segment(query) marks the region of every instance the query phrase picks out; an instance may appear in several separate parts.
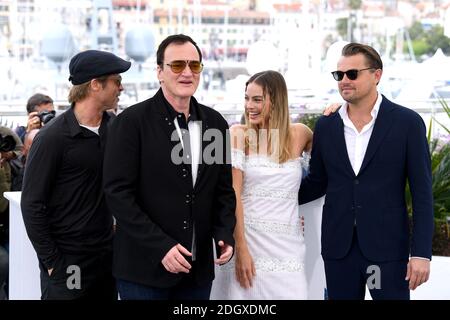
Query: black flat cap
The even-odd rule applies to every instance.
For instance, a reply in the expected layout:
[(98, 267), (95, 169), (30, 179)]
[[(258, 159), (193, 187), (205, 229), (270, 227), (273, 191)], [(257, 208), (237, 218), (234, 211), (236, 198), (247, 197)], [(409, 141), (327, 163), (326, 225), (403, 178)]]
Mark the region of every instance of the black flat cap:
[(116, 74), (125, 72), (131, 67), (131, 63), (109, 52), (94, 50), (86, 50), (75, 55), (71, 60), (69, 66), (70, 75), (69, 80), (74, 85), (78, 85), (99, 77), (111, 74)]

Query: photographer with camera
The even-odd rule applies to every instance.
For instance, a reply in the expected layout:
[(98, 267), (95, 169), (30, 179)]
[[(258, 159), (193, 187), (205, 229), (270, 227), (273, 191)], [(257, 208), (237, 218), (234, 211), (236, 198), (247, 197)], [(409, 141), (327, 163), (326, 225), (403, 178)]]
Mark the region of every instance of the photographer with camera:
[(22, 151), (22, 144), (19, 137), (10, 129), (8, 127), (0, 126), (0, 300), (6, 299), (7, 293), (7, 286), (9, 258), (8, 259), (9, 243), (9, 217), (8, 212), (9, 204), (8, 200), (2, 194), (5, 192), (11, 191), (11, 183), (14, 173), (9, 162), (20, 156)]
[(79, 53), (72, 58), (69, 65), (70, 75), (69, 79), (73, 84), (68, 97), (71, 107), (40, 130), (33, 142), (26, 161), (22, 190), (21, 207), (27, 233), (38, 256), (41, 278), (42, 299), (65, 299), (69, 300), (82, 299), (112, 300), (118, 298), (112, 271), (112, 251), (113, 221), (111, 213), (107, 211), (102, 184), (102, 175), (104, 152), (111, 116), (106, 110), (116, 107), (122, 88), (120, 73), (127, 71), (132, 64), (108, 52), (93, 50), (88, 50)]
[(40, 93), (36, 93), (28, 99), (26, 107), (28, 115), (28, 121), (26, 127), (22, 126), (18, 126), (15, 130), (16, 133), (20, 138), (23, 144), (25, 138), (25, 134), (29, 132), (33, 129), (39, 129), (55, 117), (56, 113), (54, 107), (52, 98), (46, 95)]

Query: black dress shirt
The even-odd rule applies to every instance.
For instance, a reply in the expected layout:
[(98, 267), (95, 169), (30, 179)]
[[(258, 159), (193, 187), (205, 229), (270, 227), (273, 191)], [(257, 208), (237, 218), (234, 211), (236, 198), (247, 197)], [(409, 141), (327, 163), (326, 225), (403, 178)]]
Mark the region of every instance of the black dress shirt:
[(73, 107), (42, 128), (33, 142), (26, 164), (21, 202), (21, 206), (26, 230), (40, 260), (48, 268), (52, 268), (58, 260), (64, 253), (77, 254), (83, 254), (111, 248), (112, 230), (112, 216), (107, 213), (102, 186), (102, 176), (103, 158), (108, 126), (111, 117), (108, 113), (104, 113), (98, 135), (91, 131), (80, 126), (75, 116)]

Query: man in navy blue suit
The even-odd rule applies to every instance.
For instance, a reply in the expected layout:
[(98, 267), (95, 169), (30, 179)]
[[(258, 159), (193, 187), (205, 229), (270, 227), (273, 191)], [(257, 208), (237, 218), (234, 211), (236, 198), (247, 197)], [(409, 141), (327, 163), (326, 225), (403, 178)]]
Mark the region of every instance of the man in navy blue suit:
[[(315, 129), (309, 175), (302, 181), (298, 200), (302, 204), (326, 194), (322, 220), (322, 253), (325, 267), (328, 295), (330, 299), (364, 299), (366, 283), (373, 299), (410, 299), (410, 292), (428, 280), (432, 250), (433, 208), (430, 156), (424, 122), (416, 112), (392, 102), (377, 92), (377, 86), (382, 76), (383, 66), (379, 54), (370, 46), (354, 43), (344, 46), (337, 68), (332, 74), (338, 83), (339, 91), (345, 102), (337, 113), (318, 119)], [(405, 199), (405, 187), (408, 180), (413, 200), (413, 224), (411, 240)]]

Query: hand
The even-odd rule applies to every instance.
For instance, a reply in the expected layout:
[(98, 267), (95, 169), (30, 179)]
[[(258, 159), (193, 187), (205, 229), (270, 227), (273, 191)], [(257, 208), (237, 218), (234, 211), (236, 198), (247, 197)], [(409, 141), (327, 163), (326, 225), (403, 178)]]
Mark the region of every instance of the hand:
[(38, 116), (38, 112), (31, 112), (28, 116), (28, 120), (27, 127), (26, 131), (28, 132), (34, 129), (37, 129), (41, 128), (41, 121), (39, 117)]
[(252, 258), (247, 248), (241, 250), (237, 249), (236, 254), (236, 259), (235, 268), (236, 276), (237, 280), (243, 288), (248, 288), (252, 287), (252, 278), (256, 275), (256, 271), (254, 263)]
[(53, 271), (53, 268), (49, 269), (48, 268), (48, 273), (50, 277)]
[(301, 219), (301, 230), (304, 237), (305, 227), (305, 220), (304, 216), (301, 216), (300, 221)]
[(337, 103), (333, 103), (328, 105), (327, 106), (323, 112), (323, 115), (328, 116), (337, 111), (341, 105), (342, 104)]
[(2, 152), (0, 153), (0, 157), (2, 160), (6, 160), (7, 161), (12, 159), (15, 158), (15, 153), (14, 155), (13, 151), (10, 151), (6, 152)]
[(219, 258), (215, 260), (215, 263), (219, 265), (227, 263), (231, 258), (233, 253), (233, 247), (229, 245), (224, 243), (224, 241), (220, 240), (218, 243), (219, 246), (221, 250), (221, 254)]
[(415, 258), (411, 258), (407, 266), (407, 274), (405, 280), (409, 280), (409, 290), (415, 290), (419, 286), (427, 281), (428, 281), (430, 272), (430, 261), (428, 260)]
[(192, 256), (192, 254), (185, 248), (180, 244), (177, 244), (169, 250), (162, 260), (161, 262), (167, 271), (173, 273), (177, 274), (180, 272), (189, 273), (189, 269), (191, 269), (191, 265), (188, 262), (184, 257), (183, 254), (187, 256)]
[(14, 158), (15, 158), (15, 156), (14, 152), (10, 151), (8, 152), (0, 152), (0, 166), (3, 167), (4, 163)]

